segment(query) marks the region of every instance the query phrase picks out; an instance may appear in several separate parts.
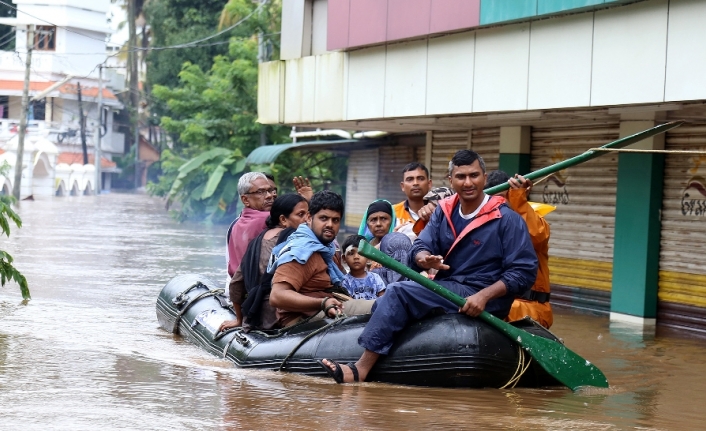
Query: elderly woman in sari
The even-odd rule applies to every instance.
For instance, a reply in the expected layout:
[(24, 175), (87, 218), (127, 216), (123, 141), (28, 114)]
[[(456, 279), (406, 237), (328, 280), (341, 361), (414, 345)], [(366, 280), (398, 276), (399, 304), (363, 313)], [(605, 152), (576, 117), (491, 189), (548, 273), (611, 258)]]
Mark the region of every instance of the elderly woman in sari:
[[(390, 202), (382, 198), (371, 203), (368, 208), (359, 229), (359, 235), (363, 236), (374, 246), (389, 256), (403, 264), (409, 267), (409, 252), (412, 246), (412, 242), (407, 235), (395, 231), (396, 219)], [(393, 282), (407, 280), (403, 276), (393, 271), (383, 267), (376, 262), (372, 262), (370, 269), (371, 272), (376, 273), (382, 278), (386, 285)]]

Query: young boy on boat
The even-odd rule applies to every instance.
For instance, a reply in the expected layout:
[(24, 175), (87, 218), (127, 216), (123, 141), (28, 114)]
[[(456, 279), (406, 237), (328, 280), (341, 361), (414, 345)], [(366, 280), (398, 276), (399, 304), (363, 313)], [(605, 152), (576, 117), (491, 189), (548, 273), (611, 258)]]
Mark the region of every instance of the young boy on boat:
[(342, 286), (347, 289), (351, 297), (355, 299), (360, 299), (373, 300), (384, 293), (386, 286), (382, 279), (378, 274), (367, 271), (367, 267), (368, 259), (358, 253), (358, 245), (360, 241), (366, 239), (361, 235), (350, 235), (344, 242), (342, 246), (343, 257), (349, 268), (349, 273), (345, 275), (342, 282)]

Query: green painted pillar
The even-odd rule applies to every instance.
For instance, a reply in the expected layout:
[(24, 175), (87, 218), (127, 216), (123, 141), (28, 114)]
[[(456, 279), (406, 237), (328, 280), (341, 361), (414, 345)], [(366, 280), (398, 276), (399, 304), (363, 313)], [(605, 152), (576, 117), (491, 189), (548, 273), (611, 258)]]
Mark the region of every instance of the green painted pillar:
[[(661, 229), (660, 216), (663, 194), (664, 155), (651, 153), (620, 153), (618, 163), (618, 170), (611, 303), (611, 320), (625, 321), (646, 325), (654, 325), (656, 317), (659, 268), (660, 236)], [(655, 121), (622, 121), (620, 137), (629, 135), (654, 126)], [(630, 149), (664, 149), (664, 135), (659, 135), (633, 145)]]
[(527, 126), (514, 126), (512, 127), (500, 127), (499, 169), (504, 171), (511, 176), (517, 173), (522, 174), (530, 173), (530, 156), (531, 128)]

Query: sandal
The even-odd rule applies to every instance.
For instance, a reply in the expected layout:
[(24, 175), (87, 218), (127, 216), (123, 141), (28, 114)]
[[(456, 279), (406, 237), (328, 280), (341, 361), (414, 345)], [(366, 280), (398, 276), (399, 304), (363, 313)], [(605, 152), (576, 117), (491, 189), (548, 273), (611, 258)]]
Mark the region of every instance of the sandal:
[[(336, 381), (336, 383), (340, 384), (344, 383), (344, 375), (341, 366), (338, 362), (328, 359), (326, 359), (335, 365), (335, 370), (333, 370), (323, 362), (323, 358), (315, 361), (325, 370), (328, 375)], [(351, 369), (354, 378), (354, 382), (359, 382), (359, 374), (356, 366), (354, 362), (350, 362), (345, 365)]]

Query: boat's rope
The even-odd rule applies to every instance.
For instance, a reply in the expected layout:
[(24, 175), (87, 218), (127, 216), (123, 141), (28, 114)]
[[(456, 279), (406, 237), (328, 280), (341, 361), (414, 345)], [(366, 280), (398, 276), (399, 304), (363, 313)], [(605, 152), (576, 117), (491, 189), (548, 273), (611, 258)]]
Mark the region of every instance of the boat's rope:
[(188, 288), (181, 292), (172, 299), (172, 303), (177, 307), (179, 307), (185, 303), (189, 299), (187, 295), (188, 292), (195, 288), (208, 288), (204, 284), (198, 281), (189, 286)]
[(532, 357), (526, 358), (524, 350), (518, 345), (518, 355), (519, 355), (517, 367), (513, 375), (509, 381), (499, 389), (514, 388), (520, 379), (530, 366), (532, 359)]
[(342, 313), (335, 316), (334, 321), (333, 321), (322, 327), (312, 332), (302, 339), (290, 352), (283, 360), (280, 365), (278, 371), (283, 371), (284, 368), (287, 362), (298, 350), (305, 343), (314, 336), (324, 331), (329, 329), (337, 324), (341, 322), (348, 316)]
[(692, 150), (657, 150), (635, 149), (627, 149), (605, 148), (592, 148), (586, 151), (618, 152), (633, 153), (648, 153), (681, 154), (689, 154), (706, 155), (706, 151)]

